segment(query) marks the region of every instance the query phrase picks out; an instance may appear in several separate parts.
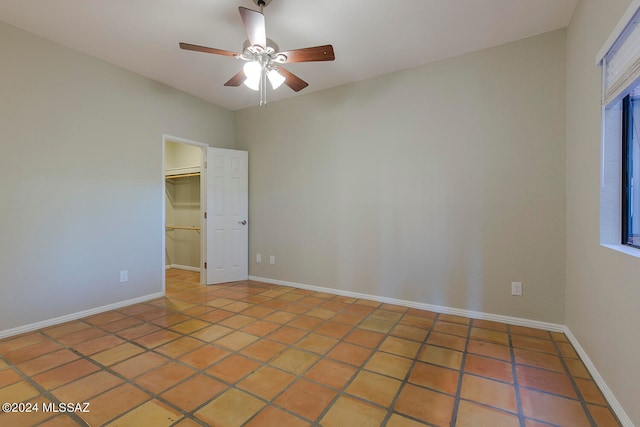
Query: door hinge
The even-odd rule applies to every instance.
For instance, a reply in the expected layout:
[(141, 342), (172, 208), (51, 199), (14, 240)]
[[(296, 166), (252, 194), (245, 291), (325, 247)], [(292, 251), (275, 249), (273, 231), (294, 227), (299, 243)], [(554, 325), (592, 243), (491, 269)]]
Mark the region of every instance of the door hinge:
[(204, 263), (204, 268), (207, 269), (207, 262)]
[(207, 219), (207, 212), (204, 212), (204, 219)]

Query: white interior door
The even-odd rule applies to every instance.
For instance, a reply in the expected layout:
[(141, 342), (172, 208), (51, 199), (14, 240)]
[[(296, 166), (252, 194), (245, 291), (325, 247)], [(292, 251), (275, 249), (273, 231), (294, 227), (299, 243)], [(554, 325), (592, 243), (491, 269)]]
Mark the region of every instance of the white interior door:
[(248, 279), (248, 153), (244, 151), (208, 147), (207, 152), (206, 187), (206, 260), (207, 284), (213, 284), (244, 280)]

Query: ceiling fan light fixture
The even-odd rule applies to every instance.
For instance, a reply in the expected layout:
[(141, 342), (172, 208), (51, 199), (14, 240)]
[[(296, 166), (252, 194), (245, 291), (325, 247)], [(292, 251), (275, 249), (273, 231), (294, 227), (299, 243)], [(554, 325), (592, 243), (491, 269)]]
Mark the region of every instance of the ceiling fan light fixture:
[(262, 69), (259, 63), (255, 61), (249, 61), (243, 66), (243, 70), (246, 77), (244, 84), (248, 87), (253, 90), (258, 91), (260, 83)]
[(285, 81), (285, 77), (280, 74), (277, 70), (273, 69), (272, 69), (268, 71), (267, 75), (272, 87), (274, 90), (281, 86), (284, 81)]

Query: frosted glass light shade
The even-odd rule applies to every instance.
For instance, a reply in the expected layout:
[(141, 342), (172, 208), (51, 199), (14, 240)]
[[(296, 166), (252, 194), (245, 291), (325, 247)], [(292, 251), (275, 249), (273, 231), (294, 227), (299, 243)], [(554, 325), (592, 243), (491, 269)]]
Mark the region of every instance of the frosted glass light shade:
[(259, 63), (251, 61), (246, 63), (243, 68), (244, 73), (246, 77), (244, 84), (251, 89), (257, 91), (259, 87), (261, 75), (261, 67)]
[(278, 71), (274, 70), (269, 70), (267, 75), (268, 75), (269, 80), (274, 90), (281, 86), (285, 79)]

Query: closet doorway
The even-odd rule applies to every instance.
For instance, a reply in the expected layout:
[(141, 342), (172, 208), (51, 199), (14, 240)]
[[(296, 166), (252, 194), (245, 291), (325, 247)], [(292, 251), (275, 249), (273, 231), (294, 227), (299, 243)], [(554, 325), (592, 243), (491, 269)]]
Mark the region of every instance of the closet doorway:
[(164, 250), (163, 265), (166, 269), (171, 268), (200, 272), (200, 284), (214, 284), (244, 280), (248, 278), (248, 152), (239, 150), (215, 148), (193, 141), (165, 135), (163, 139), (163, 179), (164, 196), (163, 203), (164, 215), (163, 246)]
[(205, 229), (203, 221), (204, 213), (205, 188), (203, 180), (204, 153), (205, 147), (196, 143), (165, 138), (164, 145), (165, 209), (165, 268), (200, 272), (200, 284), (206, 284), (206, 273), (204, 268), (206, 250), (203, 235)]

